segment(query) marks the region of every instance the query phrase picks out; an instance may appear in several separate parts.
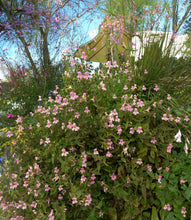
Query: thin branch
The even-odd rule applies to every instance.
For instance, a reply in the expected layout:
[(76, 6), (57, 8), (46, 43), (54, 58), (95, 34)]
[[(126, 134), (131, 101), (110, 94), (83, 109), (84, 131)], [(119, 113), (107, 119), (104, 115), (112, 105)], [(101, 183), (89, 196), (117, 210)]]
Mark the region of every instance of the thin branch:
[(173, 30), (174, 31), (177, 25), (177, 9), (176, 11), (177, 7), (177, 0), (174, 0), (173, 3), (173, 28), (172, 26)]
[(89, 9), (87, 9), (79, 15), (72, 19), (67, 22), (67, 23), (62, 30), (63, 32), (68, 26), (68, 25), (72, 23), (79, 18), (82, 17), (85, 13), (89, 11)]
[(187, 9), (184, 15), (179, 23), (176, 27), (175, 32), (179, 32), (178, 31), (185, 20), (186, 20), (189, 13), (191, 9), (191, 2)]
[(53, 11), (52, 16), (60, 9), (65, 7), (65, 6), (69, 1), (70, 0), (66, 0), (63, 4), (58, 7)]
[[(190, 4), (187, 8), (187, 9), (184, 15), (178, 25), (177, 26), (174, 22), (174, 16), (176, 15), (173, 15), (173, 32), (176, 33), (177, 33), (181, 26), (187, 18), (188, 15), (191, 9), (191, 2)], [(174, 41), (174, 36), (172, 35), (171, 39), (167, 48), (170, 52), (171, 49)], [(174, 13), (175, 13), (174, 9), (173, 12)], [(177, 2), (177, 0), (174, 1)], [(174, 6), (175, 8), (177, 7), (175, 6)]]

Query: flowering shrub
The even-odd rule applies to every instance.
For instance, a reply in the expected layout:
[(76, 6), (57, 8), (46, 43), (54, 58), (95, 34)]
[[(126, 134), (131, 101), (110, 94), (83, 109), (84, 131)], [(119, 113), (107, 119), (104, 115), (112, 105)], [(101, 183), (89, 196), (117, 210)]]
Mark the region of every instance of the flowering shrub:
[(63, 89), (58, 87), (52, 92), (45, 103), (39, 96), (39, 105), (35, 112), (30, 114), (30, 118), (25, 120), (18, 116), (16, 121), (17, 125), (14, 131), (7, 131), (8, 140), (6, 144), (10, 146), (14, 153), (11, 161), (5, 161), (5, 169), (0, 184), (1, 216), (13, 219), (96, 219), (100, 218), (109, 219), (152, 219), (182, 219), (190, 217), (191, 180), (189, 172), (191, 165), (189, 143), (189, 136), (190, 116), (183, 111), (177, 116), (173, 110), (173, 98), (157, 85), (148, 88), (142, 84), (136, 84), (134, 80), (134, 71), (127, 60), (126, 64), (119, 66), (108, 62), (106, 66), (91, 74), (88, 66), (76, 63), (71, 71), (65, 72), (64, 79), (67, 83)]

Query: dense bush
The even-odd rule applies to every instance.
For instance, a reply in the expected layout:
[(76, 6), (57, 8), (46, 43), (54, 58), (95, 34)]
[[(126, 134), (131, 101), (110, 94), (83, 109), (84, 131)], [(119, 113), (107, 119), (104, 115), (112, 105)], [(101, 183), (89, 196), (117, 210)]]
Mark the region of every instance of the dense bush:
[[(38, 96), (45, 97), (47, 98), (49, 92), (55, 88), (55, 85), (63, 86), (63, 78), (62, 80), (64, 70), (67, 70), (67, 66), (64, 66), (64, 61), (62, 67), (62, 63), (50, 66), (50, 75), (48, 79), (46, 73), (41, 74), (39, 69), (39, 76), (37, 81), (31, 73), (31, 70), (24, 67), (18, 67), (11, 69), (7, 77), (7, 80), (1, 83), (0, 96), (0, 109), (8, 115), (10, 114), (26, 116), (37, 107), (38, 101)], [(6, 121), (9, 123), (10, 120)]]
[[(0, 181), (1, 195), (1, 217), (15, 219), (96, 219), (100, 217), (104, 219), (159, 219), (188, 219), (191, 215), (190, 207), (191, 191), (191, 181), (190, 174), (191, 162), (189, 145), (190, 133), (188, 127), (190, 123), (189, 115), (185, 112), (179, 112), (179, 116), (173, 111), (174, 99), (157, 85), (146, 88), (143, 84), (135, 84), (135, 74), (128, 61), (120, 68), (115, 62), (112, 66), (109, 61), (106, 66), (96, 72), (92, 75), (87, 65), (78, 64), (64, 75), (64, 80), (68, 84), (63, 88), (56, 88), (46, 101), (39, 97), (39, 106), (31, 116), (25, 120), (19, 116), (16, 121), (17, 127), (7, 132), (7, 139), (3, 146), (10, 146), (13, 155), (11, 161), (5, 161), (5, 169)], [(175, 138), (175, 134), (182, 132), (182, 137)]]

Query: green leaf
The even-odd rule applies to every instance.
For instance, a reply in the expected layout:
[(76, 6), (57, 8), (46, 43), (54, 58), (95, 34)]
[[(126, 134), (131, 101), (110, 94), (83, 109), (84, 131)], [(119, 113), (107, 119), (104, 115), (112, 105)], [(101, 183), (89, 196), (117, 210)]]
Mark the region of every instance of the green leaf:
[(156, 209), (157, 208), (153, 206), (152, 209), (152, 213), (151, 220), (159, 220), (158, 213)]
[(189, 188), (188, 187), (185, 193), (186, 200), (187, 198), (189, 200), (191, 197), (191, 189)]
[(147, 198), (146, 193), (147, 195), (146, 190), (146, 185), (144, 184), (142, 184), (141, 187), (142, 194), (145, 200), (147, 200)]

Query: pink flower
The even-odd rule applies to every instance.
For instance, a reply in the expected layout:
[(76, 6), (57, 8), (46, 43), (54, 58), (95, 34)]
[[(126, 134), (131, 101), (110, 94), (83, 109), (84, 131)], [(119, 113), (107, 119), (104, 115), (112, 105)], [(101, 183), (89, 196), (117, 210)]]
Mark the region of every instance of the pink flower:
[(48, 138), (46, 138), (45, 143), (48, 144), (50, 143), (50, 139)]
[(82, 79), (83, 79), (83, 76), (81, 72), (78, 72), (78, 74), (77, 78)]
[(144, 74), (148, 74), (148, 72), (145, 68)]
[(59, 201), (60, 200), (64, 198), (63, 197), (60, 193), (58, 196)]
[(47, 122), (47, 123), (46, 127), (50, 128), (51, 127), (51, 123), (48, 119)]
[(49, 217), (49, 220), (54, 220), (53, 210), (52, 208), (51, 212), (48, 217)]
[(188, 122), (190, 120), (188, 116), (185, 116), (184, 121)]
[(117, 176), (113, 173), (111, 176), (111, 178), (113, 181), (116, 180)]
[(37, 184), (36, 185), (38, 189), (41, 185), (40, 181), (38, 179), (37, 181)]
[(171, 209), (170, 204), (166, 204), (168, 205), (165, 205), (163, 209), (166, 210), (171, 211)]
[(137, 87), (137, 85), (135, 83), (134, 86), (131, 87), (131, 90), (135, 90)]
[(87, 106), (86, 108), (85, 106), (85, 111), (84, 112), (88, 114), (90, 111)]
[(173, 145), (170, 143), (167, 148), (167, 153), (171, 153), (171, 148), (172, 150)]
[(114, 93), (113, 98), (114, 99), (118, 98), (117, 97)]
[(99, 217), (102, 217), (103, 215), (103, 213), (101, 212), (99, 212)]
[(108, 188), (104, 186), (104, 191), (105, 193), (108, 189)]
[(140, 114), (139, 113), (137, 109), (136, 107), (133, 112), (134, 115)]
[(141, 134), (139, 133), (143, 133), (142, 127), (138, 127), (137, 132), (137, 133)]
[(178, 116), (175, 120), (176, 123), (181, 123), (181, 118), (179, 117)]
[(152, 172), (152, 166), (148, 164), (147, 163), (146, 167), (149, 172)]
[(123, 141), (125, 140), (121, 139), (120, 140), (119, 144), (123, 146), (125, 142)]
[(162, 120), (167, 121), (169, 120), (169, 117), (168, 119), (167, 114), (163, 114)]
[(7, 137), (9, 138), (13, 136), (13, 135), (11, 131), (8, 131)]
[(106, 63), (106, 67), (110, 69), (112, 66), (111, 61), (109, 61)]
[(34, 196), (37, 197), (38, 197), (38, 193), (35, 189), (34, 191)]
[(72, 131), (77, 131), (81, 128), (77, 126), (76, 123), (73, 123), (72, 126)]
[(144, 102), (139, 99), (137, 103), (137, 107), (141, 107), (145, 106)]
[(56, 124), (60, 121), (58, 119), (54, 118), (53, 119), (53, 124)]
[(49, 191), (50, 189), (51, 188), (47, 185), (45, 185), (45, 191)]
[(171, 100), (172, 99), (169, 93), (167, 96), (168, 101), (169, 100)]
[(58, 173), (59, 171), (59, 170), (56, 166), (54, 169), (54, 173)]
[(83, 175), (81, 177), (81, 184), (86, 181), (87, 178)]
[(108, 151), (107, 150), (106, 157), (111, 157), (113, 155)]
[(85, 53), (86, 52), (82, 52), (82, 54), (81, 58), (85, 60), (87, 59), (87, 57)]
[(62, 123), (62, 125), (61, 129), (63, 130), (65, 127), (65, 123)]
[(105, 85), (102, 80), (100, 83), (100, 85), (102, 89), (102, 90), (106, 91), (107, 89), (106, 90)]
[(34, 200), (30, 206), (34, 208), (36, 208), (37, 204)]
[(155, 144), (157, 141), (155, 138), (155, 136), (151, 141), (151, 143)]
[(73, 124), (70, 122), (68, 122), (67, 128), (72, 129), (73, 128)]
[(69, 153), (64, 149), (62, 149), (62, 154), (60, 155), (64, 156), (67, 156)]
[(71, 92), (70, 95), (70, 99), (73, 100), (77, 99), (78, 97), (75, 92)]
[(186, 217), (186, 213), (187, 213), (186, 207), (182, 207), (181, 212), (181, 214), (184, 216), (182, 217)]
[(117, 128), (118, 132), (116, 133), (119, 135), (121, 135), (122, 131), (121, 125), (120, 124)]
[(187, 182), (184, 180), (180, 180), (180, 184), (182, 185), (183, 184)]
[(158, 183), (162, 184), (161, 183), (162, 176), (160, 176), (159, 174)]
[(157, 86), (156, 84), (154, 90), (157, 91), (159, 90), (158, 84)]
[(171, 121), (175, 120), (174, 119), (172, 115), (169, 115), (169, 120)]
[(70, 65), (73, 66), (75, 65), (75, 62), (72, 58), (71, 63)]
[(83, 206), (89, 206), (91, 204), (92, 198), (91, 200), (91, 195), (90, 193), (87, 197), (87, 199), (85, 201), (85, 205)]
[(78, 202), (76, 197), (73, 197), (72, 200), (72, 204), (76, 204)]
[(140, 165), (143, 163), (141, 158), (138, 158), (136, 163)]
[(99, 155), (99, 153), (96, 147), (94, 150), (94, 155)]
[(41, 146), (44, 142), (44, 140), (42, 139), (40, 139), (40, 144)]
[(153, 105), (153, 107), (156, 107), (156, 102), (154, 102)]
[(22, 116), (21, 118), (18, 114), (17, 118), (18, 117), (16, 121), (17, 125), (19, 123), (22, 123)]
[(135, 131), (131, 126), (130, 131), (129, 133), (134, 134)]

